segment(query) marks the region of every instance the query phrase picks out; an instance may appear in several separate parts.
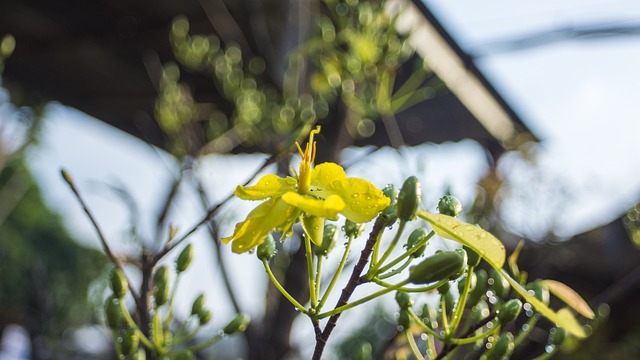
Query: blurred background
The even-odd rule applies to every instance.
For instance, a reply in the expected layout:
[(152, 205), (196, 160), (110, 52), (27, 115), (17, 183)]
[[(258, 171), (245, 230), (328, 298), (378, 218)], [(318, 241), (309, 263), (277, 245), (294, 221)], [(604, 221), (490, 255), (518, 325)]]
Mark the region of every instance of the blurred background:
[[(315, 121), (322, 125), (317, 162), (336, 161), (346, 166), (348, 175), (366, 177), (380, 187), (416, 175), (422, 180), (424, 208), (433, 211), (440, 196), (449, 192), (463, 200), (465, 219), (495, 233), (511, 252), (520, 240), (526, 240), (520, 265), (533, 278), (557, 279), (573, 287), (608, 320), (597, 327), (592, 338), (558, 358), (634, 359), (640, 357), (640, 318), (633, 306), (640, 300), (640, 180), (640, 158), (638, 154), (640, 74), (640, 4), (630, 0), (539, 1), (527, 4), (496, 0), (357, 1), (214, 0), (157, 2), (138, 0), (119, 4), (107, 1), (53, 3), (34, 0), (3, 0), (0, 4), (0, 67), (1, 73), (0, 118), (0, 359), (111, 358), (110, 336), (100, 315), (110, 267), (90, 223), (59, 175), (60, 167), (69, 170), (113, 247), (129, 261), (132, 275), (141, 249), (157, 249), (170, 224), (187, 230), (254, 173), (266, 159), (288, 152), (297, 135)], [(225, 324), (234, 310), (250, 312), (254, 321), (244, 337), (223, 342), (212, 349), (218, 358), (307, 358), (314, 339), (310, 327), (268, 286), (260, 264), (253, 256), (233, 254), (218, 242), (253, 205), (232, 200), (211, 220), (210, 231), (198, 231), (191, 240), (197, 250), (194, 272), (180, 284), (184, 315), (197, 291), (207, 292), (215, 324)], [(341, 323), (331, 353), (337, 358), (356, 357), (348, 351), (364, 341), (383, 344), (394, 319), (378, 310), (367, 333), (363, 320)], [(293, 241), (280, 250), (277, 263), (289, 289), (296, 289), (298, 244)], [(260, 172), (286, 172), (293, 156), (285, 156)], [(389, 107), (378, 101), (383, 80), (395, 93)]]

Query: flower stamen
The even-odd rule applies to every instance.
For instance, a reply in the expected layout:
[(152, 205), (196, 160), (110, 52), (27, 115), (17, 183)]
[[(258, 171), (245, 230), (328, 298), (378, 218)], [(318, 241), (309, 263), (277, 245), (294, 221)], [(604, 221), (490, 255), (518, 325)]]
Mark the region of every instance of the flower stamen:
[(311, 172), (316, 155), (317, 146), (314, 140), (314, 135), (320, 133), (320, 125), (310, 132), (309, 139), (303, 152), (299, 144), (296, 142), (297, 149), (302, 157), (299, 170), (298, 181), (298, 194), (304, 195), (308, 193), (311, 179)]

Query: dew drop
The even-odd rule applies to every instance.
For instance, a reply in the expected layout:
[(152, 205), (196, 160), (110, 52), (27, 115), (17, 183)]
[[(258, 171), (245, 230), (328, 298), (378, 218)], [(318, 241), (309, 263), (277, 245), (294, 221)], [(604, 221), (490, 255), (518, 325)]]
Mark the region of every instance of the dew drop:
[(523, 305), (523, 309), (526, 311), (528, 311), (532, 310), (532, 307), (530, 303), (526, 303)]
[(354, 198), (358, 198), (359, 196), (359, 194), (357, 193), (355, 193), (351, 196)]
[(428, 337), (429, 336), (425, 333), (422, 333), (420, 336), (420, 338), (424, 341), (426, 341)]
[(554, 351), (555, 349), (554, 345), (548, 345), (545, 347), (545, 351), (548, 353), (550, 353)]
[(525, 310), (525, 314), (527, 317), (531, 317), (533, 315), (533, 311), (529, 310), (527, 310), (526, 312)]
[(529, 325), (527, 324), (523, 324), (522, 326), (522, 330), (524, 331), (528, 331), (529, 327)]

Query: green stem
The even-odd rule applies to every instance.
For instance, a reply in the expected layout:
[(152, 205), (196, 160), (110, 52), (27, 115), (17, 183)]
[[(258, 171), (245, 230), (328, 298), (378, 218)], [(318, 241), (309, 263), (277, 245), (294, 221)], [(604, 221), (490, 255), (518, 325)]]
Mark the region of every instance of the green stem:
[(469, 344), (485, 338), (497, 332), (500, 328), (500, 326), (497, 326), (487, 331), (469, 338), (453, 338), (448, 340), (449, 343), (459, 345)]
[(266, 260), (262, 260), (265, 270), (267, 274), (271, 281), (274, 285), (281, 293), (290, 302), (299, 310), (303, 313), (308, 314), (308, 310), (305, 308), (286, 291), (275, 277), (272, 272), (267, 261)]
[(171, 294), (169, 299), (168, 306), (168, 313), (166, 318), (164, 322), (164, 328), (168, 328), (172, 319), (173, 315), (173, 303), (175, 295), (177, 291), (178, 282), (180, 277), (180, 273), (177, 273), (173, 286)]
[(405, 329), (405, 334), (410, 347), (415, 358), (419, 360), (424, 360), (424, 358), (421, 353), (419, 349), (411, 332), (407, 329), (406, 331)]
[(129, 313), (127, 309), (122, 300), (119, 300), (120, 309), (127, 323), (131, 328), (135, 328), (137, 331), (141, 342), (148, 348), (152, 350), (157, 351), (156, 346), (152, 344), (152, 342), (148, 339), (135, 322)]
[(441, 314), (442, 322), (442, 326), (445, 334), (445, 338), (448, 338), (451, 334), (450, 335), (450, 330), (448, 318), (446, 309), (446, 305), (445, 294), (441, 294), (440, 299)]
[[(408, 311), (410, 315), (419, 326), (434, 338), (439, 340), (440, 341), (444, 341), (444, 338), (443, 338), (433, 329), (422, 321), (422, 319), (410, 308), (409, 307)], [(435, 350), (434, 348), (434, 352), (435, 354)]]
[(522, 330), (515, 339), (514, 342), (514, 348), (516, 348), (527, 338), (534, 328), (541, 315), (539, 313), (535, 313), (534, 315), (530, 317), (526, 324), (526, 325), (525, 329)]
[(315, 288), (316, 308), (318, 305), (318, 300), (316, 300), (320, 297), (321, 279), (323, 261), (324, 257), (322, 256), (318, 256), (317, 258), (317, 262), (315, 278)]
[(406, 225), (406, 221), (400, 221), (398, 229), (395, 236), (382, 256), (378, 261), (377, 264), (370, 269), (367, 275), (368, 278), (371, 278), (377, 275), (379, 272), (380, 265), (384, 263), (384, 261), (388, 258), (398, 242), (403, 231)]
[(555, 348), (551, 351), (550, 352), (546, 352), (533, 359), (534, 360), (546, 360), (552, 357), (557, 351), (557, 347), (553, 347)]
[(404, 281), (390, 287), (381, 290), (350, 303), (344, 305), (327, 312), (318, 315), (318, 319), (320, 319), (338, 314), (344, 311), (374, 299), (389, 292), (396, 290), (409, 283), (408, 279)]
[(409, 249), (404, 253), (395, 259), (379, 269), (378, 273), (383, 273), (414, 253), (422, 246), (428, 242), (436, 233), (432, 230), (426, 237)]
[[(193, 339), (199, 332), (201, 328), (199, 326), (195, 328), (192, 331), (185, 335), (181, 337), (174, 337), (172, 340), (172, 345), (176, 345), (184, 343), (189, 341)], [(175, 333), (178, 334), (178, 332)]]
[(340, 262), (334, 274), (330, 283), (320, 301), (317, 307), (319, 311), (323, 306), (326, 302), (345, 266), (349, 255), (352, 242), (354, 237), (353, 236), (349, 236), (346, 247)]
[[(397, 275), (409, 266), (413, 260), (414, 259), (409, 258), (408, 260), (399, 267), (387, 273), (382, 274), (377, 276), (378, 279), (384, 279)], [(379, 271), (381, 274), (383, 271), (381, 268)]]
[(459, 296), (458, 302), (456, 304), (454, 312), (451, 323), (452, 334), (455, 334), (458, 326), (461, 320), (463, 311), (466, 304), (467, 297), (469, 292), (472, 279), (472, 275), (474, 270), (474, 266), (469, 266), (466, 279), (464, 286), (463, 291)]
[[(217, 334), (207, 341), (194, 346), (187, 349), (193, 353), (195, 353), (208, 347), (218, 342), (219, 341), (223, 338), (221, 334)], [(179, 353), (175, 352), (168, 352), (166, 355), (170, 357), (175, 356)]]
[[(450, 280), (444, 279), (430, 285), (421, 287), (413, 288), (404, 287), (398, 288), (395, 290), (406, 292), (421, 292), (419, 293), (431, 291), (436, 289)], [(386, 288), (395, 286), (397, 285), (390, 284), (381, 280), (377, 278), (372, 279), (372, 281), (377, 284)]]
[(379, 249), (381, 241), (382, 235), (384, 232), (385, 228), (382, 228), (379, 233), (373, 248), (373, 252), (371, 258), (369, 270), (367, 273), (368, 274), (371, 272), (373, 268), (377, 266), (378, 262)]
[(311, 243), (310, 236), (306, 235), (304, 237), (304, 241), (306, 253), (305, 254), (307, 262), (308, 277), (311, 308), (317, 308), (317, 296), (315, 282), (314, 278), (313, 255), (311, 247)]

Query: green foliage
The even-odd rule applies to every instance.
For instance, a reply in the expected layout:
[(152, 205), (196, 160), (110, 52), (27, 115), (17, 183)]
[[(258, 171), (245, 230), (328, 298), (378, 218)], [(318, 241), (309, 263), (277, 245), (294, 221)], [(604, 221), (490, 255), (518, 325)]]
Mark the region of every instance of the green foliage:
[(0, 319), (3, 324), (13, 322), (22, 324), (28, 328), (32, 335), (43, 334), (51, 341), (62, 341), (62, 330), (77, 327), (95, 322), (96, 310), (88, 299), (87, 292), (90, 283), (98, 278), (105, 265), (105, 257), (98, 251), (80, 246), (67, 234), (58, 215), (51, 212), (45, 205), (38, 189), (26, 169), (17, 162), (12, 167), (6, 168), (0, 172), (0, 193), (4, 196), (12, 192), (21, 193), (21, 188), (25, 192), (12, 210), (4, 208), (9, 214), (0, 225), (0, 271), (2, 278), (0, 285)]

